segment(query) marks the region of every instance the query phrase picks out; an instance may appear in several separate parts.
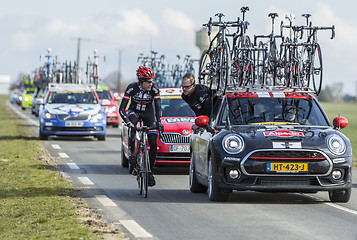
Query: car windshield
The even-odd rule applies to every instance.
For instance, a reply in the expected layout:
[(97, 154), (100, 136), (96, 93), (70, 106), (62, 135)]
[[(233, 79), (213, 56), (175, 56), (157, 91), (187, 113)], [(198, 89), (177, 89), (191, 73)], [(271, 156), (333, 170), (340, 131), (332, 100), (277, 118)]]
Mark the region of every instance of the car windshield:
[(94, 104), (98, 103), (95, 95), (94, 92), (73, 92), (67, 91), (65, 92), (51, 92), (48, 99), (48, 103), (57, 103), (76, 104)]
[(165, 117), (195, 117), (195, 115), (186, 102), (179, 96), (161, 96), (162, 116)]
[(223, 111), (221, 122), (222, 125), (230, 124), (235, 125), (262, 124), (272, 124), (276, 125), (281, 124), (289, 124), (308, 125), (325, 126), (329, 125), (328, 121), (313, 98), (271, 98), (249, 97), (242, 98), (227, 98), (227, 103)]
[(112, 98), (109, 91), (107, 90), (97, 90), (96, 92), (100, 100), (101, 99), (112, 99)]

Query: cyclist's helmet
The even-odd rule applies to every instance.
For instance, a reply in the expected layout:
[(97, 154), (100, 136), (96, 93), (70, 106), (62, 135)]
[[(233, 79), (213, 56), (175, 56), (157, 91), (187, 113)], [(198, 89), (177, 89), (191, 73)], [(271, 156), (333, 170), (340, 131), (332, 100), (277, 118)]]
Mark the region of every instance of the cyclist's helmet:
[(139, 80), (139, 81), (146, 82), (144, 81), (151, 82), (154, 77), (154, 72), (150, 68), (142, 66), (139, 66), (139, 67), (136, 72), (137, 72), (137, 76)]

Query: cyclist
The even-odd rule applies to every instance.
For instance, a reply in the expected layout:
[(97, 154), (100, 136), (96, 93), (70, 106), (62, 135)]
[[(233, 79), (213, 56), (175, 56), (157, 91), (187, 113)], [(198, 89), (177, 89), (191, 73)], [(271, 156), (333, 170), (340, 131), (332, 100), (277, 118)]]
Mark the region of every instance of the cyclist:
[[(140, 66), (139, 67), (136, 72), (137, 74), (138, 82), (134, 82), (128, 85), (126, 89), (121, 103), (119, 109), (119, 113), (124, 121), (131, 130), (131, 136), (129, 136), (129, 143), (130, 149), (129, 164), (136, 164), (135, 149), (135, 127), (139, 119), (142, 119), (144, 126), (152, 127), (156, 127), (163, 131), (163, 126), (161, 123), (161, 102), (159, 90), (153, 83), (154, 73), (151, 68)], [(155, 162), (157, 151), (157, 136), (158, 134), (156, 130), (149, 130), (147, 134), (150, 148), (149, 154), (150, 164), (150, 169), (152, 170)], [(155, 184), (155, 180), (152, 172), (150, 171), (148, 185), (153, 187)], [(131, 102), (127, 113), (125, 110), (131, 97)], [(156, 116), (156, 122), (154, 121)]]
[(195, 83), (195, 79), (193, 74), (189, 73), (186, 73), (183, 77), (181, 86), (183, 91), (182, 95), (182, 99), (189, 105), (191, 109), (195, 112), (196, 116), (204, 115), (208, 117), (210, 117), (212, 108), (213, 101), (212, 100), (212, 92), (210, 88), (204, 85), (198, 84)]

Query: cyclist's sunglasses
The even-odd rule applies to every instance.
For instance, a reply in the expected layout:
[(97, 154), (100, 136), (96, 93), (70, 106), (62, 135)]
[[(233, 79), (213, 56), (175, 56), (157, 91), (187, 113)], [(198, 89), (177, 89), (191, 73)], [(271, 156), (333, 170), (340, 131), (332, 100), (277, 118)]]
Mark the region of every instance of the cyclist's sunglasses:
[(193, 83), (187, 86), (185, 86), (181, 85), (182, 89), (189, 88), (196, 83)]

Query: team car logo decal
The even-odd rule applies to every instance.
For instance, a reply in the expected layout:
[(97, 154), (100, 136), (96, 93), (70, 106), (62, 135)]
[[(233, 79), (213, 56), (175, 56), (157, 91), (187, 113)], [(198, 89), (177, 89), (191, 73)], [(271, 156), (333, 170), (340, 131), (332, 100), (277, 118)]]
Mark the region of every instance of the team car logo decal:
[(71, 106), (65, 105), (61, 105), (63, 106), (60, 106), (52, 109), (57, 110), (70, 114), (68, 115), (74, 116), (78, 115), (83, 112), (88, 111), (94, 110), (94, 108), (90, 107), (84, 107), (79, 105)]
[(272, 131), (262, 133), (265, 135), (263, 136), (269, 136), (286, 137), (291, 137), (295, 136), (304, 137), (304, 134), (301, 132), (295, 132), (287, 130), (278, 130), (274, 131)]
[(277, 148), (294, 149), (301, 149), (302, 147), (301, 142), (272, 142), (273, 146), (273, 148)]
[(165, 121), (167, 123), (172, 123), (187, 122), (193, 123), (195, 122), (195, 118), (166, 118)]

